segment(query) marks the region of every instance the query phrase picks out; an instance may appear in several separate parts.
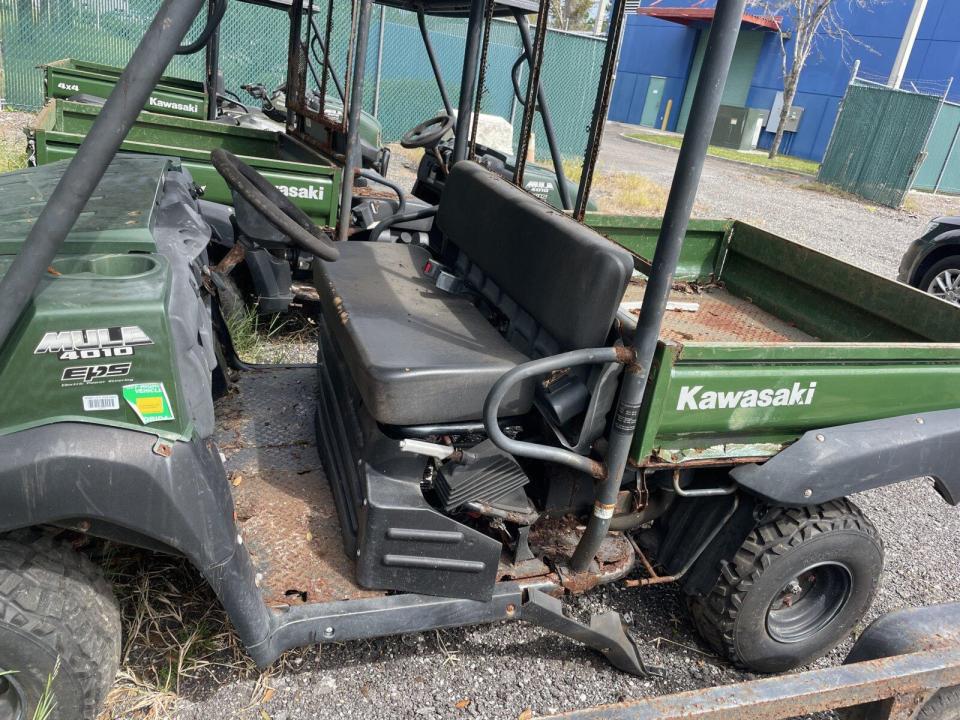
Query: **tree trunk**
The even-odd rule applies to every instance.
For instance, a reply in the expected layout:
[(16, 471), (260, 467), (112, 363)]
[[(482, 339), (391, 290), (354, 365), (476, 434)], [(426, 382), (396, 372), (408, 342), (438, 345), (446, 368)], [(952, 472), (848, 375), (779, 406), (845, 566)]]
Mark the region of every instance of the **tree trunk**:
[(775, 137), (768, 156), (771, 160), (778, 156), (784, 133), (784, 129), (791, 110), (796, 93), (799, 76), (799, 71), (795, 63), (784, 83), (783, 101), (779, 121)]

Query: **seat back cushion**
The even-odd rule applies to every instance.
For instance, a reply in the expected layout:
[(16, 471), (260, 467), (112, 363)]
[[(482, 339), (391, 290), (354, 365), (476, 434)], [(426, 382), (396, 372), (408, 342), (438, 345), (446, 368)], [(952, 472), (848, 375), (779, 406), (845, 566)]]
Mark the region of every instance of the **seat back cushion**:
[(554, 338), (562, 351), (603, 345), (634, 267), (632, 256), (624, 249), (474, 162), (463, 161), (456, 164), (448, 177), (439, 206), (437, 222), (444, 235)]

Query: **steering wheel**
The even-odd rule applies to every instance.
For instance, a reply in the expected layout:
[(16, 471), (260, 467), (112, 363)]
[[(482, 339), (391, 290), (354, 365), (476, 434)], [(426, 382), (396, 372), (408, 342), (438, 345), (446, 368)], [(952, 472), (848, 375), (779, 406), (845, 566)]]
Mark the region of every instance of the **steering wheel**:
[(339, 258), (339, 250), (326, 233), (314, 223), (304, 211), (292, 203), (286, 196), (259, 173), (227, 150), (219, 148), (211, 152), (211, 161), (217, 171), (224, 179), (230, 188), (239, 194), (267, 219), (270, 224), (286, 235), (300, 248), (325, 261), (332, 262)]
[(401, 146), (408, 149), (421, 148), (428, 148), (437, 144), (442, 138), (454, 125), (454, 118), (446, 114), (441, 114), (419, 124), (404, 134), (400, 141)]

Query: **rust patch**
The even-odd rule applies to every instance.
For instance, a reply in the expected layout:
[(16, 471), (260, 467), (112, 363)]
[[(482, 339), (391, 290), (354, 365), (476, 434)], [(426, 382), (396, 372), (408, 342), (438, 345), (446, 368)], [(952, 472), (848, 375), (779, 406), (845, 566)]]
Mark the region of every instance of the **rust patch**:
[(636, 559), (634, 549), (628, 538), (620, 534), (609, 534), (603, 542), (596, 556), (597, 570), (571, 574), (563, 570), (569, 563), (584, 531), (584, 526), (571, 516), (560, 518), (543, 518), (530, 529), (529, 543), (532, 551), (559, 570), (564, 589), (575, 594), (585, 592), (599, 585), (620, 579), (632, 569)]
[(244, 260), (245, 256), (245, 249), (238, 241), (233, 246), (217, 265), (212, 268), (213, 271), (227, 276), (234, 268)]
[[(718, 285), (695, 287), (695, 292), (687, 286), (681, 290), (675, 285), (669, 299), (673, 301), (696, 301), (700, 307), (694, 312), (666, 311), (659, 337), (681, 344), (685, 342), (736, 342), (759, 343), (809, 342), (815, 338), (768, 313), (747, 300), (735, 296)], [(623, 301), (641, 301), (647, 284), (641, 279), (629, 285)]]

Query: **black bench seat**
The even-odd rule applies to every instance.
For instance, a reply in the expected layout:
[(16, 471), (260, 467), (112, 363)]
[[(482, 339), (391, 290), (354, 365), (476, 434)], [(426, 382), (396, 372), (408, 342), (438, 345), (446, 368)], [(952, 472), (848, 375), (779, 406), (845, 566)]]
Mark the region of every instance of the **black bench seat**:
[[(485, 396), (503, 373), (532, 358), (578, 348), (601, 346), (605, 342), (634, 264), (630, 253), (476, 164), (460, 161), (448, 176), (436, 221), (452, 250), (455, 266), (470, 290), (465, 295), (440, 291), (422, 269), (431, 256), (423, 247), (388, 243), (351, 242), (340, 245), (340, 259), (333, 263), (315, 262), (315, 279), (326, 321), (367, 409), (380, 424), (419, 425), (480, 420)], [(500, 408), (504, 416), (520, 415), (531, 409), (534, 385), (530, 382), (518, 385)], [(487, 318), (495, 313), (499, 329)]]

